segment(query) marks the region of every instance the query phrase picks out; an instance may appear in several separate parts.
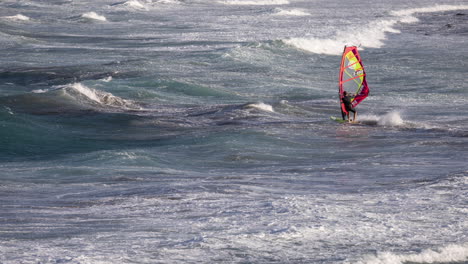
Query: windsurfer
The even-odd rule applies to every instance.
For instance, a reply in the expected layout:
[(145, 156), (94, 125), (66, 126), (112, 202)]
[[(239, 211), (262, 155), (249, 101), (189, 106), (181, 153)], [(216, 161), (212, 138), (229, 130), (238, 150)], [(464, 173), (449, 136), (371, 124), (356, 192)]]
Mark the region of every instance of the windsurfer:
[[(357, 117), (357, 112), (353, 106), (352, 105), (352, 101), (353, 97), (349, 95), (348, 94), (345, 90), (343, 93), (342, 103), (344, 104), (344, 105), (347, 112), (346, 114), (343, 110), (342, 113), (344, 121), (346, 116), (347, 116), (348, 122), (355, 122)], [(353, 118), (351, 121), (350, 118), (350, 112), (353, 112)]]

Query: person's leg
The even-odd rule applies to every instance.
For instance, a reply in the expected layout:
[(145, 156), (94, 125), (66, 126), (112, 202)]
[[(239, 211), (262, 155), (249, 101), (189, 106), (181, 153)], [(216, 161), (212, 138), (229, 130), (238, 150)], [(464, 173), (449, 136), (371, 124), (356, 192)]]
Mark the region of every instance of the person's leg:
[[(356, 118), (356, 110), (353, 108), (352, 108), (348, 110), (348, 115), (349, 113), (348, 120), (350, 122), (355, 122)], [(353, 112), (353, 118), (351, 121), (350, 117), (350, 113)]]
[(341, 104), (341, 108), (342, 118), (345, 122), (347, 118), (349, 121), (349, 116), (350, 114), (348, 110), (342, 102)]

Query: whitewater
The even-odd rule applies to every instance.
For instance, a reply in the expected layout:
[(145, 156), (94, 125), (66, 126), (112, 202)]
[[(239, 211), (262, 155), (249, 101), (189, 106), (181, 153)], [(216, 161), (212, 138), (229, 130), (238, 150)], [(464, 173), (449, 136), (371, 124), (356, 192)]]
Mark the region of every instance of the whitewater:
[[(455, 264), (468, 263), (468, 86), (466, 81), (468, 53), (468, 6), (465, 0), (380, 1), (300, 0), (54, 0), (4, 0), (0, 2), (0, 254), (0, 263), (232, 263)], [(329, 118), (339, 116), (338, 73), (344, 45), (359, 46), (370, 89), (370, 96), (357, 107), (359, 124), (340, 124)]]

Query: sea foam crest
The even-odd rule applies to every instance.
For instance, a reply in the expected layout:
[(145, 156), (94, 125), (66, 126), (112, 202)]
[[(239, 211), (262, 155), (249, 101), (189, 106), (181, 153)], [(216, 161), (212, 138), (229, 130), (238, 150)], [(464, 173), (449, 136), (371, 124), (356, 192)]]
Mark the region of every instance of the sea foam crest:
[(422, 251), (421, 253), (416, 254), (400, 255), (388, 252), (380, 253), (375, 256), (369, 256), (360, 261), (356, 262), (356, 264), (392, 264), (415, 263), (465, 263), (468, 259), (468, 243), (463, 245), (451, 245), (435, 250), (430, 249)]
[(418, 13), (425, 13), (449, 11), (461, 10), (468, 9), (468, 5), (439, 5), (433, 7), (423, 8), (407, 9), (391, 12), (391, 18), (373, 21), (359, 28), (352, 27), (346, 28), (337, 32), (334, 37), (325, 39), (319, 38), (293, 38), (282, 40), (287, 44), (296, 47), (296, 48), (319, 54), (336, 55), (340, 55), (344, 45), (359, 45), (364, 48), (379, 48), (383, 46), (386, 35), (387, 32), (394, 33), (399, 33), (401, 32), (393, 27), (398, 23), (414, 23), (419, 20), (414, 15)]
[(144, 5), (136, 0), (129, 0), (131, 1), (127, 1), (126, 0), (125, 5), (133, 8), (142, 9), (147, 9)]
[(146, 6), (137, 0), (128, 0), (128, 1), (117, 3), (116, 3), (110, 6), (112, 6), (121, 7), (127, 9), (145, 10), (150, 10)]
[(30, 18), (26, 16), (21, 14), (18, 14), (14, 16), (5, 16), (4, 18), (9, 20), (24, 21), (29, 21), (30, 19)]
[(289, 1), (287, 0), (226, 0), (222, 1), (218, 1), (218, 3), (229, 5), (285, 5), (289, 4)]
[(468, 5), (436, 5), (436, 6), (420, 8), (406, 9), (395, 11), (392, 12), (393, 15), (402, 17), (407, 16), (412, 16), (418, 13), (425, 13), (440, 12), (444, 12), (468, 9)]
[(274, 15), (281, 16), (310, 16), (311, 14), (301, 9), (295, 9), (287, 10), (279, 8), (276, 8), (275, 11)]
[(98, 14), (96, 12), (92, 11), (93, 12), (88, 12), (81, 15), (82, 18), (94, 21), (107, 21), (106, 17)]
[(345, 29), (337, 32), (336, 36), (328, 39), (314, 38), (291, 38), (283, 41), (287, 44), (294, 46), (300, 49), (319, 54), (336, 55), (341, 54), (344, 45), (348, 45), (353, 44), (371, 48), (379, 48), (383, 46), (383, 42), (386, 38), (385, 34), (388, 32), (397, 33), (401, 32), (392, 27), (399, 21), (395, 20), (383, 20), (381, 21), (374, 21), (363, 27), (356, 29)]
[(247, 104), (246, 107), (249, 108), (254, 108), (262, 111), (269, 112), (274, 112), (274, 110), (272, 106), (268, 104), (266, 104), (262, 102), (257, 102), (259, 103), (255, 103)]
[(88, 104), (90, 103), (102, 107), (111, 107), (129, 109), (141, 109), (136, 104), (129, 100), (123, 99), (110, 93), (94, 89), (86, 86), (80, 83), (74, 83), (66, 85), (55, 87), (57, 89), (61, 89), (68, 96), (72, 97), (73, 99), (82, 103)]
[(180, 1), (178, 0), (159, 0), (157, 1), (156, 2), (156, 3), (167, 4), (180, 4)]

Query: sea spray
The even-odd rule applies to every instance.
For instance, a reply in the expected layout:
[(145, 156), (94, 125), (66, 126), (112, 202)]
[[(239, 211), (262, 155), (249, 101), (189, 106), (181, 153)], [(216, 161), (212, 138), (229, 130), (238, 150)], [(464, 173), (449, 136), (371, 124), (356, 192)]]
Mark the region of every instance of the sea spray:
[(394, 111), (392, 112), (391, 112), (379, 117), (377, 123), (382, 126), (402, 126), (404, 123), (403, 119), (401, 117), (399, 112), (395, 111)]

